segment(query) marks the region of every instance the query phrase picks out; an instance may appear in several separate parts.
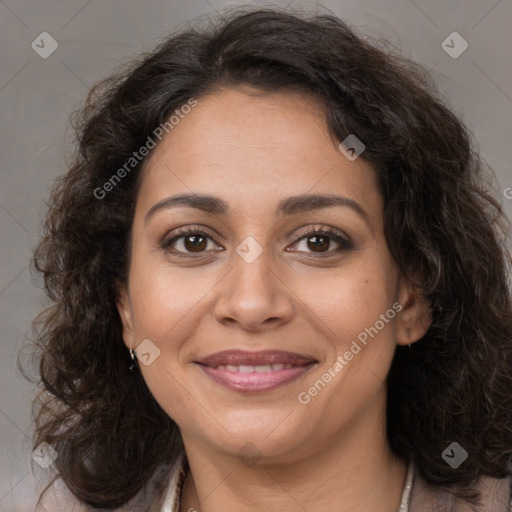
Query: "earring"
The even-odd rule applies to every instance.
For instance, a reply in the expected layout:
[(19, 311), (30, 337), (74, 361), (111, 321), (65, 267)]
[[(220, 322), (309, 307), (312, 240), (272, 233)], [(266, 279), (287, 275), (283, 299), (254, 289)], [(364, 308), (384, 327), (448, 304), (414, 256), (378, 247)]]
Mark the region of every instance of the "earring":
[(133, 349), (129, 348), (129, 353), (131, 360), (129, 368), (129, 371), (133, 373), (135, 369), (136, 365), (135, 357), (135, 353)]

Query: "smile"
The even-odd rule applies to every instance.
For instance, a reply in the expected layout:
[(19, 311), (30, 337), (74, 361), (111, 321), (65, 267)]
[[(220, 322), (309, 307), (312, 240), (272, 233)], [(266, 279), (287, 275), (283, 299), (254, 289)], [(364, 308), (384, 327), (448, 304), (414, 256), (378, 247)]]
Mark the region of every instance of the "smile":
[(216, 353), (196, 362), (204, 373), (215, 382), (233, 390), (244, 392), (270, 391), (293, 381), (303, 375), (313, 367), (318, 361), (308, 356), (290, 352), (269, 350), (270, 351), (251, 352), (235, 350)]

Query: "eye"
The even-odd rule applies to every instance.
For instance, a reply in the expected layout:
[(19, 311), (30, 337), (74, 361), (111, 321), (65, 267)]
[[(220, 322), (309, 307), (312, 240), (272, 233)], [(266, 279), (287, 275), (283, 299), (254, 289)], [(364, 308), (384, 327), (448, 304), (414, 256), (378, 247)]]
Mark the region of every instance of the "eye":
[[(331, 228), (322, 228), (320, 229), (314, 228), (298, 234), (299, 238), (295, 244), (299, 247), (297, 252), (308, 252), (317, 253), (316, 257), (329, 256), (354, 248), (353, 243), (345, 236)], [(335, 248), (331, 249), (334, 244)]]
[(177, 229), (165, 237), (160, 244), (161, 248), (178, 256), (190, 256), (194, 254), (201, 255), (208, 250), (222, 250), (215, 241), (213, 234), (194, 227)]
[[(200, 229), (196, 227), (184, 227), (176, 230), (164, 237), (160, 243), (161, 249), (180, 257), (199, 257), (210, 251), (224, 250), (216, 241), (215, 235), (204, 228)], [(353, 244), (348, 237), (329, 227), (325, 228), (315, 228), (304, 231), (298, 234), (299, 238), (295, 243), (298, 248), (290, 252), (302, 252), (317, 253), (312, 255), (316, 257), (326, 257), (334, 255), (353, 248)]]

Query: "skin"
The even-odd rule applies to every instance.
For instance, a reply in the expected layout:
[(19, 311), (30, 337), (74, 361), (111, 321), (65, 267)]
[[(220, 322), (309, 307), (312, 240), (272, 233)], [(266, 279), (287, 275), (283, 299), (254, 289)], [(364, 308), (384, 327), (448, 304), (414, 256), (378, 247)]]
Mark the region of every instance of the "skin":
[[(138, 365), (155, 399), (180, 428), (191, 470), (184, 486), (180, 511), (218, 512), (222, 510), (273, 511), (335, 510), (340, 512), (397, 511), (406, 475), (406, 463), (392, 455), (385, 434), (386, 378), (396, 345), (409, 344), (423, 337), (431, 322), (428, 305), (403, 277), (391, 256), (384, 237), (383, 202), (372, 166), (361, 157), (351, 162), (341, 153), (329, 133), (321, 105), (312, 98), (295, 92), (264, 93), (245, 88), (223, 89), (198, 99), (198, 105), (174, 127), (150, 156), (142, 176), (132, 229), (131, 259), (127, 286), (121, 290), (118, 308), (123, 324), (125, 345), (132, 349), (148, 338), (161, 352), (149, 366)], [(216, 352), (234, 348), (252, 351), (275, 349), (303, 353), (319, 362), (300, 378), (274, 390), (246, 395), (214, 383), (193, 361)], [(365, 329), (373, 325), (396, 301), (404, 307), (306, 406), (297, 400), (299, 393), (308, 390)], [(278, 201), (300, 194), (338, 194), (358, 202), (367, 214), (367, 221), (350, 207), (336, 206), (278, 216), (275, 211)], [(184, 206), (160, 209), (145, 219), (153, 205), (174, 194), (209, 194), (227, 201), (228, 213), (219, 215)], [(187, 224), (215, 235), (199, 252), (183, 237), (163, 250), (161, 240)], [(334, 238), (317, 250), (306, 233), (315, 228), (330, 228), (352, 240), (353, 246), (340, 251)], [(235, 250), (247, 236), (253, 236), (264, 252), (249, 264)], [(252, 450), (258, 455), (251, 465), (238, 456)], [(172, 248), (184, 256), (173, 255)]]

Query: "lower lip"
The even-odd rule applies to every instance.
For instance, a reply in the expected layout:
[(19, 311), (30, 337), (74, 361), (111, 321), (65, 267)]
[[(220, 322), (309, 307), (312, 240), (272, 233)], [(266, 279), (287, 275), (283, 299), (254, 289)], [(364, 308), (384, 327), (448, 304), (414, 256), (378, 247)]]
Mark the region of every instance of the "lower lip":
[(266, 391), (272, 390), (291, 382), (303, 375), (315, 365), (315, 362), (307, 365), (298, 366), (286, 369), (263, 373), (253, 372), (249, 373), (235, 372), (222, 369), (218, 369), (204, 365), (199, 365), (204, 372), (214, 381), (232, 390), (245, 392)]

